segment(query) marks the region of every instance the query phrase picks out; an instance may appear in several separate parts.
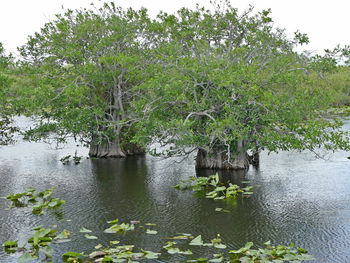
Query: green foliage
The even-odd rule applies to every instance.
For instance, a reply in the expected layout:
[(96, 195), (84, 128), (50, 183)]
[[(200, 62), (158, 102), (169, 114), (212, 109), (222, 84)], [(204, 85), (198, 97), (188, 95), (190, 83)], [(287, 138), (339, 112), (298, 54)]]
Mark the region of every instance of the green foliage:
[(14, 97), (11, 88), (14, 81), (13, 76), (13, 59), (11, 55), (7, 56), (1, 42), (0, 45), (0, 104), (0, 145), (6, 145), (9, 143), (13, 142), (13, 137), (14, 133), (18, 131), (18, 128), (13, 125), (12, 121), (12, 117), (14, 114), (13, 103)]
[(66, 202), (61, 199), (52, 197), (53, 191), (57, 188), (53, 187), (53, 188), (45, 190), (40, 192), (36, 192), (36, 190), (32, 188), (29, 189), (25, 192), (15, 194), (11, 194), (5, 197), (12, 202), (10, 208), (19, 207), (28, 207), (32, 209), (32, 213), (35, 214), (43, 215), (46, 209), (55, 209), (59, 207)]
[(117, 219), (114, 220), (110, 221), (107, 222), (112, 225), (108, 228), (103, 231), (106, 233), (121, 233), (123, 234), (127, 232), (128, 231), (132, 231), (135, 229), (133, 224), (125, 223), (118, 224), (119, 220)]
[(146, 10), (135, 11), (131, 9), (125, 10), (116, 7), (111, 2), (93, 10), (67, 10), (62, 14), (57, 15), (56, 19), (44, 25), (39, 32), (30, 37), (27, 44), (20, 48), (22, 57), (21, 64), (22, 73), (24, 81), (18, 91), (18, 97), (22, 98), (21, 112), (30, 115), (35, 115), (41, 119), (34, 128), (27, 133), (27, 139), (39, 140), (49, 135), (55, 135), (56, 139), (64, 142), (68, 136), (72, 136), (84, 143), (101, 144), (115, 140), (119, 140), (123, 133), (127, 133), (131, 128), (132, 121), (129, 112), (130, 101), (139, 94), (132, 91), (133, 86), (143, 82), (147, 73), (144, 69), (150, 62), (146, 51), (152, 43), (142, 43), (138, 41), (143, 32), (148, 20)]
[(178, 244), (176, 242), (168, 241), (165, 246), (162, 247), (168, 252), (166, 253), (173, 254), (178, 254), (187, 255), (191, 255), (193, 254), (191, 250), (187, 249), (188, 250), (182, 250), (174, 245)]
[(337, 70), (337, 53), (349, 58), (348, 47), (327, 51), (325, 56), (308, 57), (295, 51), (297, 46), (308, 42), (308, 36), (297, 31), (294, 39), (288, 39), (283, 29), (273, 27), (270, 9), (255, 13), (251, 7), (242, 14), (227, 1), (221, 1), (212, 11), (200, 6), (194, 9), (181, 8), (176, 14), (159, 13), (156, 19), (150, 19), (145, 8), (138, 11), (132, 9), (124, 10), (111, 3), (92, 10), (67, 10), (30, 37), (27, 44), (21, 48), (23, 84), (17, 90), (19, 111), (41, 117), (38, 125), (27, 133), (27, 138), (37, 140), (50, 135), (63, 142), (69, 135), (87, 145), (96, 145), (113, 144), (122, 147), (117, 155), (124, 156), (133, 152), (135, 143), (146, 147), (156, 142), (169, 146), (161, 153), (169, 156), (189, 154), (197, 149), (225, 153), (229, 162), (241, 151), (312, 150), (324, 146), (328, 149), (350, 149), (348, 135), (338, 129), (342, 123), (324, 118), (323, 113), (333, 102), (334, 92), (329, 88), (324, 89), (325, 80), (317, 78)]
[(79, 263), (83, 262), (82, 259), (84, 256), (83, 254), (74, 252), (67, 252), (63, 254), (62, 257), (63, 262), (74, 263)]
[(6, 253), (13, 253), (17, 252), (18, 248), (18, 241), (7, 241), (1, 245), (3, 246)]
[(76, 151), (74, 156), (68, 155), (61, 158), (60, 161), (63, 165), (66, 165), (69, 164), (72, 160), (75, 165), (81, 164), (80, 163), (80, 162), (82, 158), (82, 156), (77, 156), (77, 151)]
[[(140, 252), (134, 252), (134, 245), (117, 245), (120, 243), (115, 241), (111, 241), (108, 247), (97, 246), (98, 250), (93, 252), (89, 254), (89, 257), (95, 259), (100, 257), (101, 262), (137, 262), (141, 260), (157, 259), (160, 255), (160, 253), (156, 253), (151, 251), (141, 249)], [(64, 262), (69, 262), (68, 260)]]
[(191, 240), (192, 241), (188, 244), (191, 246), (199, 246), (214, 247), (220, 249), (225, 249), (226, 247), (226, 245), (222, 244), (222, 240), (219, 234), (218, 234), (216, 238), (212, 239), (210, 243), (204, 243), (202, 239), (202, 236), (200, 235)]
[(274, 246), (269, 243), (271, 242), (266, 242), (264, 248), (258, 249), (252, 249), (253, 243), (249, 241), (245, 246), (237, 250), (230, 250), (229, 252), (230, 258), (230, 262), (236, 263), (245, 262), (253, 262), (251, 263), (260, 262), (274, 262), (278, 263), (289, 262), (300, 262), (308, 260), (314, 260), (313, 256), (307, 255), (307, 250), (299, 248), (295, 249), (294, 244), (290, 244), (290, 246), (282, 246), (284, 245)]
[(253, 188), (249, 186), (242, 188), (236, 185), (229, 183), (227, 186), (220, 182), (218, 174), (207, 177), (191, 177), (187, 180), (182, 181), (174, 187), (178, 189), (183, 190), (190, 189), (196, 192), (204, 192), (206, 197), (211, 199), (218, 200), (234, 198), (239, 194), (247, 196), (253, 194), (252, 190)]
[(329, 107), (333, 93), (315, 84), (322, 81), (315, 78), (316, 70), (320, 70), (311, 59), (294, 51), (297, 45), (308, 42), (307, 36), (298, 32), (294, 40), (288, 39), (283, 30), (273, 27), (269, 9), (256, 14), (248, 9), (243, 16), (227, 2), (213, 11), (198, 7), (194, 9), (180, 9), (176, 15), (161, 14), (153, 24), (157, 26), (159, 54), (161, 62), (154, 69), (154, 76), (136, 88), (146, 91), (144, 97), (136, 101), (134, 105), (137, 112), (142, 112), (143, 118), (137, 125), (135, 141), (146, 144), (158, 142), (162, 145), (169, 145), (161, 153), (167, 156), (182, 155), (190, 153), (197, 149), (215, 153), (220, 152), (225, 154), (232, 161), (240, 150), (256, 152), (263, 149), (276, 152), (283, 150), (314, 150), (325, 145), (327, 149), (350, 149), (348, 135), (340, 131), (341, 122), (325, 119), (321, 112)]
[[(332, 72), (327, 75), (327, 83), (328, 89), (330, 89), (334, 91), (333, 102), (333, 106), (338, 107), (350, 106), (350, 67), (348, 66), (339, 66), (336, 71)], [(345, 112), (346, 114), (346, 109)]]
[(38, 259), (42, 254), (45, 258), (45, 262), (51, 262), (53, 255), (53, 248), (50, 246), (54, 243), (58, 243), (63, 241), (67, 241), (70, 234), (67, 230), (63, 230), (60, 234), (56, 229), (47, 229), (41, 226), (33, 228), (34, 233), (33, 234), (22, 247), (18, 247), (17, 241), (7, 241), (3, 244), (4, 248), (7, 253), (21, 252), (23, 254), (19, 257), (18, 262), (26, 262)]

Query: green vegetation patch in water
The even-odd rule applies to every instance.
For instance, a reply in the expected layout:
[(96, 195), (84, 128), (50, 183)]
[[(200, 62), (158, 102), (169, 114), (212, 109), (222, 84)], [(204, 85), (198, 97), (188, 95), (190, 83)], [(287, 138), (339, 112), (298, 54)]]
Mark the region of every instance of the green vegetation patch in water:
[[(219, 234), (208, 242), (203, 241), (202, 235), (195, 236), (191, 234), (179, 233), (175, 236), (162, 238), (157, 235), (157, 230), (146, 228), (146, 234), (149, 234), (156, 239), (175, 240), (177, 241), (165, 241), (164, 245), (158, 249), (158, 253), (140, 248), (137, 252), (134, 244), (125, 245), (118, 241), (110, 241), (107, 245), (97, 244), (92, 251), (79, 253), (72, 251), (67, 252), (61, 255), (62, 261), (72, 263), (95, 262), (132, 262), (134, 263), (145, 260), (160, 259), (167, 254), (173, 255), (177, 254), (184, 257), (179, 262), (201, 262), (262, 263), (285, 263), (290, 262), (299, 263), (304, 261), (313, 260), (313, 257), (307, 254), (307, 250), (300, 248), (295, 248), (293, 243), (288, 246), (279, 245), (274, 247), (270, 242), (266, 242), (262, 248), (253, 249), (253, 243), (249, 242), (243, 247), (236, 250), (229, 250), (221, 238)], [(4, 251), (9, 254), (14, 253), (19, 253), (18, 263), (33, 261), (51, 263), (53, 262), (53, 245), (69, 241), (70, 232), (66, 230), (60, 232), (56, 229), (46, 228), (39, 226), (32, 229), (33, 233), (22, 246), (19, 241), (7, 241), (2, 244)], [(193, 188), (198, 191), (202, 189), (210, 191), (207, 195), (212, 196), (214, 192), (219, 194), (225, 198), (232, 196), (225, 194), (230, 191), (235, 192), (234, 197), (239, 193), (250, 192), (250, 189), (244, 190), (234, 185), (224, 186), (219, 183), (218, 175), (205, 178), (198, 178), (198, 184), (193, 184)], [(52, 194), (53, 188), (34, 194), (35, 190), (31, 189), (24, 193), (9, 195), (8, 199), (15, 203), (18, 202), (25, 205), (29, 199), (35, 199), (39, 197), (47, 201)], [(106, 222), (111, 226), (103, 232), (108, 233), (128, 234), (136, 229), (135, 224), (139, 225), (141, 221), (132, 221), (129, 223), (122, 223), (117, 219)], [(78, 232), (85, 234), (85, 238), (92, 239), (97, 239), (97, 237), (90, 235), (92, 231), (82, 226)], [(147, 223), (136, 228), (145, 231), (145, 226), (155, 228), (155, 224)], [(195, 258), (199, 255), (201, 256), (210, 254), (210, 257), (205, 257)], [(190, 248), (197, 247), (195, 254)], [(217, 254), (213, 249), (219, 249)]]
[(253, 191), (253, 186), (248, 186), (243, 188), (235, 184), (230, 183), (226, 185), (220, 182), (218, 174), (207, 177), (191, 177), (187, 180), (182, 181), (174, 187), (180, 190), (185, 190), (190, 189), (196, 192), (204, 192), (206, 198), (217, 200), (233, 198), (237, 197), (239, 194), (243, 195), (248, 196), (253, 194), (252, 189)]
[(65, 204), (65, 201), (61, 199), (52, 197), (53, 191), (57, 188), (53, 187), (52, 188), (39, 192), (38, 192), (33, 188), (28, 189), (24, 192), (15, 194), (11, 194), (5, 197), (12, 202), (9, 208), (20, 207), (29, 207), (32, 209), (32, 213), (35, 214), (43, 215), (45, 209), (52, 209), (59, 208), (63, 204)]

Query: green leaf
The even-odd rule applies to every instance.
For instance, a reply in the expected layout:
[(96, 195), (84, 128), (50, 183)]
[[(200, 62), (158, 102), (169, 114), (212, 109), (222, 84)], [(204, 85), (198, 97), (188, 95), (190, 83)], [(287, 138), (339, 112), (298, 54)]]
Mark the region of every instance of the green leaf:
[(81, 233), (91, 233), (92, 231), (84, 227), (83, 227), (78, 231)]
[(19, 257), (18, 262), (18, 263), (22, 263), (35, 260), (39, 258), (38, 257), (30, 254), (30, 253), (27, 252), (25, 253)]
[(70, 232), (67, 230), (65, 229), (54, 238), (58, 240), (59, 239), (66, 239), (70, 236)]
[(99, 239), (95, 236), (86, 234), (85, 235), (84, 234), (85, 238), (90, 239)]
[(203, 244), (202, 238), (200, 234), (199, 236), (198, 236), (192, 240), (191, 241), (189, 244), (189, 245), (196, 246), (202, 246)]
[(186, 255), (193, 255), (193, 252), (191, 250), (187, 249), (188, 250), (180, 251), (179, 254)]
[(228, 213), (231, 211), (221, 208), (216, 208), (215, 211), (218, 212), (223, 212)]
[(227, 246), (223, 244), (214, 244), (214, 247), (219, 249), (223, 249), (227, 248)]
[(171, 247), (167, 249), (167, 252), (170, 254), (179, 254), (177, 253), (181, 252), (179, 248)]
[(209, 260), (209, 262), (216, 263), (218, 263), (223, 262), (224, 258), (222, 257), (218, 257), (220, 258), (214, 258)]
[(157, 234), (158, 232), (154, 230), (147, 229), (146, 232), (148, 234)]
[(161, 255), (160, 253), (156, 253), (154, 252), (141, 249), (141, 251), (142, 251), (144, 255), (143, 256), (147, 259), (155, 259), (159, 258), (160, 254)]
[(98, 250), (100, 249), (104, 246), (102, 244), (99, 244), (94, 247), (97, 251)]
[(67, 252), (62, 255), (64, 257), (78, 257), (83, 256), (83, 254), (74, 252), (69, 251), (71, 252)]
[(179, 236), (169, 237), (165, 239), (181, 240), (185, 240), (193, 238), (190, 234), (190, 236), (184, 235), (177, 235)]
[(4, 242), (2, 246), (6, 248), (17, 247), (18, 247), (18, 241), (7, 241), (5, 242)]
[(49, 246), (44, 246), (46, 247), (42, 247), (41, 246), (40, 251), (43, 252), (46, 256), (51, 258), (53, 255), (53, 249)]
[(112, 224), (116, 224), (120, 221), (117, 219), (111, 221), (107, 221), (107, 223)]

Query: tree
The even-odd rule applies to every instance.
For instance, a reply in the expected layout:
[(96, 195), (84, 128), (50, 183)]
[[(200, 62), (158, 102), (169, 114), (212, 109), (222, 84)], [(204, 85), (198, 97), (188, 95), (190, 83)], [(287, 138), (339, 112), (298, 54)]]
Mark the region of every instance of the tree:
[(5, 51), (3, 47), (2, 43), (0, 43), (0, 145), (5, 145), (12, 142), (14, 132), (18, 129), (12, 124), (13, 107), (12, 103), (13, 99), (10, 95), (11, 91), (11, 85), (13, 81), (11, 77), (11, 71), (12, 57), (5, 54)]
[[(30, 85), (20, 91), (26, 111), (30, 108), (30, 113), (41, 119), (37, 123), (37, 127), (29, 132), (28, 136), (35, 139), (39, 139), (53, 133), (59, 141), (64, 141), (69, 136), (73, 136), (86, 144), (90, 146), (90, 156), (99, 157), (120, 157), (145, 152), (137, 145), (129, 142), (129, 138), (133, 136), (133, 120), (129, 112), (130, 108), (130, 103), (138, 93), (133, 92), (133, 87), (142, 83), (147, 76), (147, 72), (143, 69), (151, 62), (146, 53), (151, 44), (142, 40), (144, 22), (148, 19), (146, 10), (135, 11), (131, 9), (123, 10), (112, 3), (93, 10), (66, 10), (64, 14), (58, 15), (54, 21), (48, 23), (37, 33), (30, 37), (27, 44), (20, 48), (22, 59), (22, 68)], [(30, 97), (31, 105), (27, 105)]]
[[(63, 142), (67, 136), (73, 136), (90, 146), (90, 155), (97, 157), (120, 157), (144, 151), (139, 145), (147, 147), (156, 141), (167, 146), (164, 152), (167, 156), (184, 155), (197, 151), (196, 168), (246, 169), (250, 162), (258, 163), (260, 150), (276, 151), (293, 149), (313, 151), (322, 146), (332, 150), (349, 148), (348, 139), (345, 133), (339, 130), (341, 122), (325, 119), (322, 112), (329, 104), (328, 88), (320, 87), (315, 61), (295, 51), (295, 46), (308, 42), (308, 36), (297, 31), (294, 39), (288, 39), (283, 30), (273, 27), (269, 9), (255, 14), (252, 7), (241, 14), (226, 1), (215, 7), (213, 12), (201, 7), (192, 10), (183, 8), (175, 15), (160, 12), (156, 19), (150, 20), (145, 9), (137, 11), (118, 8), (112, 3), (95, 10), (67, 10), (29, 39), (27, 44), (21, 48), (23, 72), (27, 73), (26, 80), (28, 88), (20, 89), (20, 97), (24, 98), (22, 108), (30, 114), (41, 117), (37, 127), (28, 134), (31, 138), (41, 138), (51, 133)], [(251, 158), (247, 152), (253, 153)]]
[(321, 80), (318, 85), (325, 86), (333, 92), (332, 96), (329, 97), (333, 99), (332, 106), (340, 107), (349, 106), (350, 104), (350, 81), (349, 68), (350, 62), (350, 46), (339, 47), (339, 45), (332, 49), (326, 49), (323, 56), (317, 55), (311, 57), (311, 67), (318, 72), (319, 76)]
[(258, 163), (258, 152), (264, 149), (276, 152), (280, 150), (313, 150), (322, 146), (328, 149), (349, 149), (348, 138), (345, 133), (339, 130), (340, 122), (325, 119), (322, 114), (322, 110), (329, 106), (327, 91), (317, 86), (316, 75), (310, 66), (310, 59), (294, 51), (295, 46), (309, 41), (307, 36), (297, 31), (293, 40), (287, 38), (283, 30), (273, 27), (269, 9), (253, 15), (252, 8), (241, 14), (226, 1), (225, 6), (219, 5), (212, 11), (199, 7), (194, 10), (183, 8), (175, 15), (161, 13), (153, 23), (153, 28), (157, 28), (156, 45), (161, 58), (151, 78), (139, 85), (139, 89), (146, 90), (146, 96), (134, 103), (136, 111), (142, 113), (143, 120), (138, 123), (136, 141), (147, 145), (157, 142), (163, 145), (169, 145), (161, 152), (167, 156), (184, 155), (197, 151), (196, 168), (247, 169), (250, 160), (248, 152), (253, 152), (253, 160)]

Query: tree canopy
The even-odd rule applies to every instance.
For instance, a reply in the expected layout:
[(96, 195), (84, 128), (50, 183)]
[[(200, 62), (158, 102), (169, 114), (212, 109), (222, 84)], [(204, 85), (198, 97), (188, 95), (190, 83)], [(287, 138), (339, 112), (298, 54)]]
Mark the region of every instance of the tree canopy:
[(33, 138), (39, 138), (53, 131), (61, 141), (72, 135), (90, 146), (90, 155), (100, 157), (119, 157), (140, 152), (156, 142), (169, 146), (162, 153), (168, 156), (182, 155), (197, 151), (197, 168), (248, 168), (250, 151), (256, 154), (263, 149), (273, 151), (297, 149), (314, 151), (318, 146), (332, 150), (349, 148), (347, 133), (340, 130), (340, 122), (325, 118), (324, 111), (331, 103), (330, 97), (331, 91), (326, 85), (320, 85), (319, 71), (328, 70), (333, 61), (322, 58), (311, 58), (294, 50), (297, 46), (308, 42), (308, 36), (296, 31), (294, 39), (289, 39), (283, 29), (273, 27), (270, 9), (255, 13), (253, 7), (241, 13), (226, 1), (209, 10), (199, 6), (194, 9), (181, 8), (176, 14), (159, 13), (155, 19), (149, 18), (145, 9), (137, 11), (130, 9), (124, 10), (111, 3), (95, 9), (68, 10), (46, 25), (37, 33), (30, 37), (27, 44), (21, 48), (22, 68), (27, 76), (28, 87), (20, 90), (26, 110), (42, 118), (37, 127), (29, 135)]
[(329, 106), (329, 92), (323, 87), (317, 86), (318, 80), (312, 67), (316, 63), (295, 51), (295, 47), (308, 41), (307, 35), (296, 32), (295, 39), (288, 39), (283, 30), (273, 27), (269, 9), (253, 15), (251, 9), (240, 15), (237, 9), (229, 5), (224, 10), (219, 6), (214, 12), (200, 7), (195, 10), (181, 9), (176, 16), (163, 14), (158, 17), (159, 24), (163, 26), (163, 31), (160, 35), (162, 52), (162, 61), (159, 65), (159, 69), (150, 80), (141, 85), (142, 89), (148, 90), (146, 98), (138, 102), (137, 112), (144, 108), (145, 117), (138, 124), (138, 139), (152, 143), (156, 140), (165, 145), (172, 145), (163, 152), (168, 155), (183, 155), (198, 149), (197, 168), (246, 168), (248, 164), (247, 151), (257, 152), (263, 149), (274, 151), (295, 149), (312, 151), (321, 146), (331, 149), (348, 149), (348, 140), (345, 134), (339, 130), (339, 123), (325, 119), (321, 111)]
[(12, 123), (12, 117), (14, 112), (13, 105), (13, 98), (10, 93), (11, 93), (11, 85), (13, 81), (11, 76), (12, 70), (11, 72), (12, 59), (11, 55), (6, 55), (2, 43), (0, 43), (0, 145), (5, 145), (12, 142), (13, 134), (17, 129)]
[(38, 127), (31, 132), (32, 137), (45, 135), (48, 131), (55, 132), (60, 140), (65, 140), (66, 136), (80, 137), (81, 141), (90, 145), (90, 155), (100, 157), (121, 157), (141, 151), (138, 147), (127, 142), (126, 138), (130, 137), (132, 133), (132, 120), (129, 116), (129, 104), (137, 95), (131, 88), (144, 82), (146, 72), (145, 68), (149, 63), (146, 51), (150, 43), (138, 40), (143, 33), (144, 24), (139, 22), (147, 18), (146, 10), (135, 11), (131, 9), (125, 10), (116, 7), (112, 3), (95, 10), (67, 10), (63, 15), (57, 15), (56, 19), (43, 27), (40, 32), (30, 37), (28, 43), (20, 49), (24, 64), (34, 81), (33, 89), (26, 89), (34, 103), (34, 113), (42, 117)]

